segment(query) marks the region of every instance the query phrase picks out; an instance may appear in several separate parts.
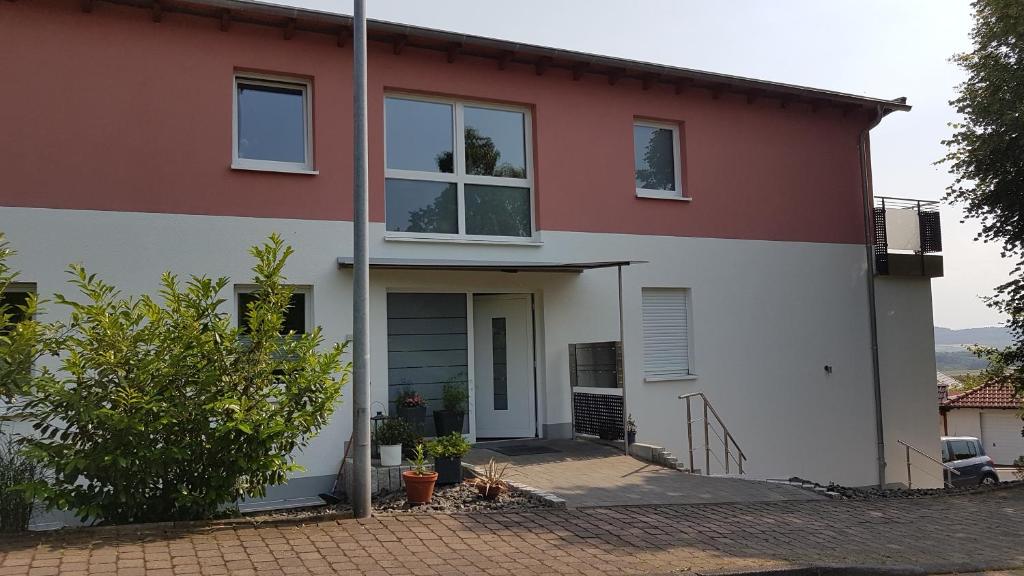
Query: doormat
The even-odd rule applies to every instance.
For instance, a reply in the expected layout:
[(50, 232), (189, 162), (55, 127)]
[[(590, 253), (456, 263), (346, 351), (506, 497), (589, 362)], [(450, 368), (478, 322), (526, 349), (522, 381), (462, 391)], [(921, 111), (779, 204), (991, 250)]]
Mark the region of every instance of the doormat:
[(503, 446), (487, 447), (487, 449), (508, 456), (519, 456), (541, 454), (558, 453), (562, 451), (544, 445), (536, 444), (512, 444)]

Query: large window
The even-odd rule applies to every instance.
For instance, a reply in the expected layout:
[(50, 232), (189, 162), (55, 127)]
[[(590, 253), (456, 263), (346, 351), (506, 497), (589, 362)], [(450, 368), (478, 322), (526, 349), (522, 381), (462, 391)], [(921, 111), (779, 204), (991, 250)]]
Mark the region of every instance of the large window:
[(233, 168), (290, 172), (313, 172), (310, 87), (308, 82), (300, 80), (283, 80), (239, 75), (235, 77)]
[(530, 124), (528, 112), (523, 109), (403, 96), (387, 96), (385, 103), (386, 147), (386, 227), (391, 235), (470, 236), (522, 239), (533, 236), (532, 207), (532, 178), (530, 162)]
[(645, 380), (650, 381), (671, 380), (692, 376), (692, 368), (690, 328), (690, 297), (688, 289), (660, 288), (642, 288), (642, 318)]
[(634, 165), (636, 194), (640, 197), (678, 199), (686, 199), (682, 189), (680, 140), (678, 126), (673, 124), (647, 121), (636, 121), (633, 128), (634, 150)]

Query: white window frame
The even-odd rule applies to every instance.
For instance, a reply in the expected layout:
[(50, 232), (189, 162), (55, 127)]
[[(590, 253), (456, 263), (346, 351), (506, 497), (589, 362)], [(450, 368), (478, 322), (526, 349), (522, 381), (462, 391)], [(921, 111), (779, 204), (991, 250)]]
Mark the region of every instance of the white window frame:
[[(316, 327), (314, 323), (313, 296), (313, 287), (310, 285), (288, 285), (293, 294), (303, 294), (305, 297), (305, 322), (306, 334), (311, 334), (313, 329)], [(257, 285), (247, 284), (236, 284), (234, 288), (234, 305), (231, 313), (236, 317), (236, 327), (241, 327), (244, 319), (239, 313), (239, 296), (242, 294), (252, 294), (258, 290)]]
[[(674, 178), (674, 184), (675, 190), (656, 190), (637, 187), (635, 193), (637, 197), (642, 198), (664, 199), (689, 201), (693, 199), (684, 194), (682, 183), (682, 151), (680, 143), (680, 128), (678, 124), (672, 123), (639, 119), (635, 119), (630, 133), (633, 144), (632, 148), (635, 156), (635, 127), (643, 127), (659, 129), (667, 129), (672, 131)], [(636, 158), (634, 157), (633, 166), (635, 183)]]
[[(234, 74), (232, 89), (232, 169), (305, 174), (313, 175), (318, 174), (314, 167), (312, 100), (312, 84), (308, 79), (239, 72)], [(239, 156), (238, 143), (239, 133), (238, 108), (239, 84), (244, 84), (277, 88), (298, 89), (302, 91), (305, 127), (304, 162), (286, 162), (243, 158)]]
[[(692, 289), (687, 287), (665, 286), (643, 286), (641, 290), (641, 315), (643, 304), (643, 291), (665, 291), (682, 292), (686, 317), (686, 347), (684, 351), (687, 362), (687, 369), (685, 374), (648, 373), (645, 355), (642, 359), (645, 382), (662, 382), (694, 380), (698, 377), (695, 367), (694, 342), (694, 326), (692, 296)], [(643, 315), (641, 318), (641, 343), (644, 339), (645, 332)]]
[[(384, 96), (384, 132), (385, 178), (453, 183), (457, 186), (458, 233), (430, 233), (386, 231), (385, 239), (415, 239), (456, 240), (478, 242), (519, 243), (536, 241), (537, 236), (535, 211), (536, 203), (534, 186), (532, 120), (530, 109), (526, 107), (468, 100), (433, 97), (399, 92), (386, 92)], [(387, 110), (386, 102), (387, 98), (392, 98), (450, 105), (453, 109), (453, 149), (454, 172), (448, 173), (387, 168)], [(465, 146), (463, 109), (467, 107), (516, 112), (524, 114), (524, 127), (526, 175), (525, 179), (475, 175), (466, 175), (465, 170)], [(530, 236), (514, 236), (471, 235), (466, 233), (465, 184), (525, 188), (529, 189), (530, 209)], [(388, 197), (385, 190), (385, 204)]]

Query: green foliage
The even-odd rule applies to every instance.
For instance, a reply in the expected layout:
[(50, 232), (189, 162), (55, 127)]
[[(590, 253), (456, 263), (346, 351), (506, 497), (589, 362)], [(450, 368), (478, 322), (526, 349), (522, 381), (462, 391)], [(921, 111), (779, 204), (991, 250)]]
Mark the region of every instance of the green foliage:
[(413, 450), (413, 455), (408, 461), (414, 474), (421, 476), (426, 475), (428, 472), (426, 468), (426, 451), (423, 443), (418, 443)]
[(437, 438), (427, 444), (427, 448), (431, 456), (435, 458), (460, 458), (469, 452), (471, 446), (463, 437), (459, 432), (453, 432), (448, 435)]
[(381, 421), (375, 432), (375, 439), (379, 445), (392, 445), (403, 444), (408, 446), (412, 445), (411, 440), (414, 440), (415, 436), (411, 424), (402, 418), (393, 417), (385, 419)]
[(445, 411), (460, 413), (465, 413), (467, 409), (469, 396), (465, 381), (460, 379), (464, 376), (460, 375), (444, 385), (442, 395), (442, 402)]
[[(36, 320), (39, 310), (39, 302), (35, 294), (30, 294), (23, 304), (12, 305), (4, 298), (0, 298), (0, 400), (11, 401), (29, 387), (33, 371), (33, 365), (44, 352), (44, 345), (51, 336), (47, 326)], [(16, 254), (10, 246), (3, 233), (0, 233), (0, 294), (4, 294), (17, 279), (18, 273), (10, 267), (8, 260)]]
[(955, 178), (947, 193), (947, 200), (963, 206), (966, 216), (979, 220), (982, 226), (979, 240), (1001, 243), (1003, 256), (1018, 261), (1009, 281), (997, 287), (989, 305), (1007, 314), (1014, 344), (996, 352), (1006, 370), (998, 376), (1002, 382), (1012, 383), (1018, 392), (1024, 392), (1024, 371), (1018, 370), (1024, 363), (1024, 219), (1021, 214), (1024, 203), (1024, 89), (1024, 5), (1018, 0), (975, 0), (973, 4), (975, 21), (972, 33), (973, 51), (955, 56), (954, 60), (966, 71), (968, 78), (958, 89), (958, 96), (951, 103), (962, 116), (962, 122), (952, 124), (954, 134), (944, 142), (950, 150), (942, 161), (948, 165)]
[(78, 289), (79, 299), (58, 294), (54, 302), (69, 312), (69, 321), (59, 325), (60, 336), (46, 342), (47, 351), (60, 355), (60, 369), (33, 377), (22, 415), (33, 420), (37, 435), (24, 441), (26, 456), (54, 473), (50, 483), (33, 482), (28, 492), (50, 507), (74, 510), (78, 517), (118, 523), (210, 518), (239, 498), (265, 496), (265, 486), (286, 483), (288, 472), (299, 468), (291, 459), (292, 452), (305, 446), (328, 421), (350, 369), (341, 362), (344, 344), (321, 351), (322, 335), (318, 327), (309, 334), (278, 335), (291, 296), (282, 271), (293, 250), (274, 234), (264, 244), (252, 248), (255, 295), (247, 310), (249, 330), (244, 338), (226, 311), (220, 293), (231, 284), (228, 278), (192, 277), (183, 285), (174, 274), (164, 273), (158, 298), (125, 296), (80, 265), (70, 266), (70, 283)]
[(42, 480), (42, 471), (39, 466), (23, 457), (20, 453), (12, 437), (5, 435), (0, 426), (0, 533), (21, 532), (27, 530), (35, 505), (34, 501), (21, 492), (17, 487), (37, 481)]

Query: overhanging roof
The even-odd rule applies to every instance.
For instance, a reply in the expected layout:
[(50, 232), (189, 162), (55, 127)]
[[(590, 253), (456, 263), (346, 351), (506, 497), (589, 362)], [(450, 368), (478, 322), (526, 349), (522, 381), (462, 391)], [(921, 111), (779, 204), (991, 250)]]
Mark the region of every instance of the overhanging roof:
[[(637, 261), (569, 262), (570, 263), (554, 262), (492, 261), (468, 260), (433, 259), (381, 258), (370, 258), (369, 267), (375, 269), (428, 270), (468, 271), (496, 271), (513, 273), (524, 272), (582, 273), (587, 270), (631, 265), (645, 262)], [(338, 257), (337, 262), (340, 269), (353, 267), (353, 257)]]
[[(574, 79), (593, 74), (607, 76), (610, 84), (625, 78), (641, 81), (645, 89), (657, 84), (672, 86), (677, 92), (692, 88), (707, 90), (713, 95), (732, 92), (746, 95), (748, 102), (763, 98), (777, 99), (783, 104), (791, 102), (808, 104), (812, 106), (829, 105), (844, 109), (881, 109), (883, 114), (911, 109), (905, 98), (883, 99), (802, 86), (580, 52), (371, 19), (368, 23), (368, 40), (393, 44), (397, 55), (405, 47), (447, 52), (449, 61), (465, 56), (494, 59), (502, 69), (510, 63), (535, 66), (539, 75), (550, 69), (570, 70)], [(114, 3), (170, 12), (186, 13), (219, 19), (224, 30), (234, 21), (281, 27), (287, 39), (298, 30), (337, 35), (340, 46), (351, 36), (352, 17), (348, 15), (272, 3), (241, 0), (106, 0)], [(94, 0), (82, 0), (84, 6)]]

